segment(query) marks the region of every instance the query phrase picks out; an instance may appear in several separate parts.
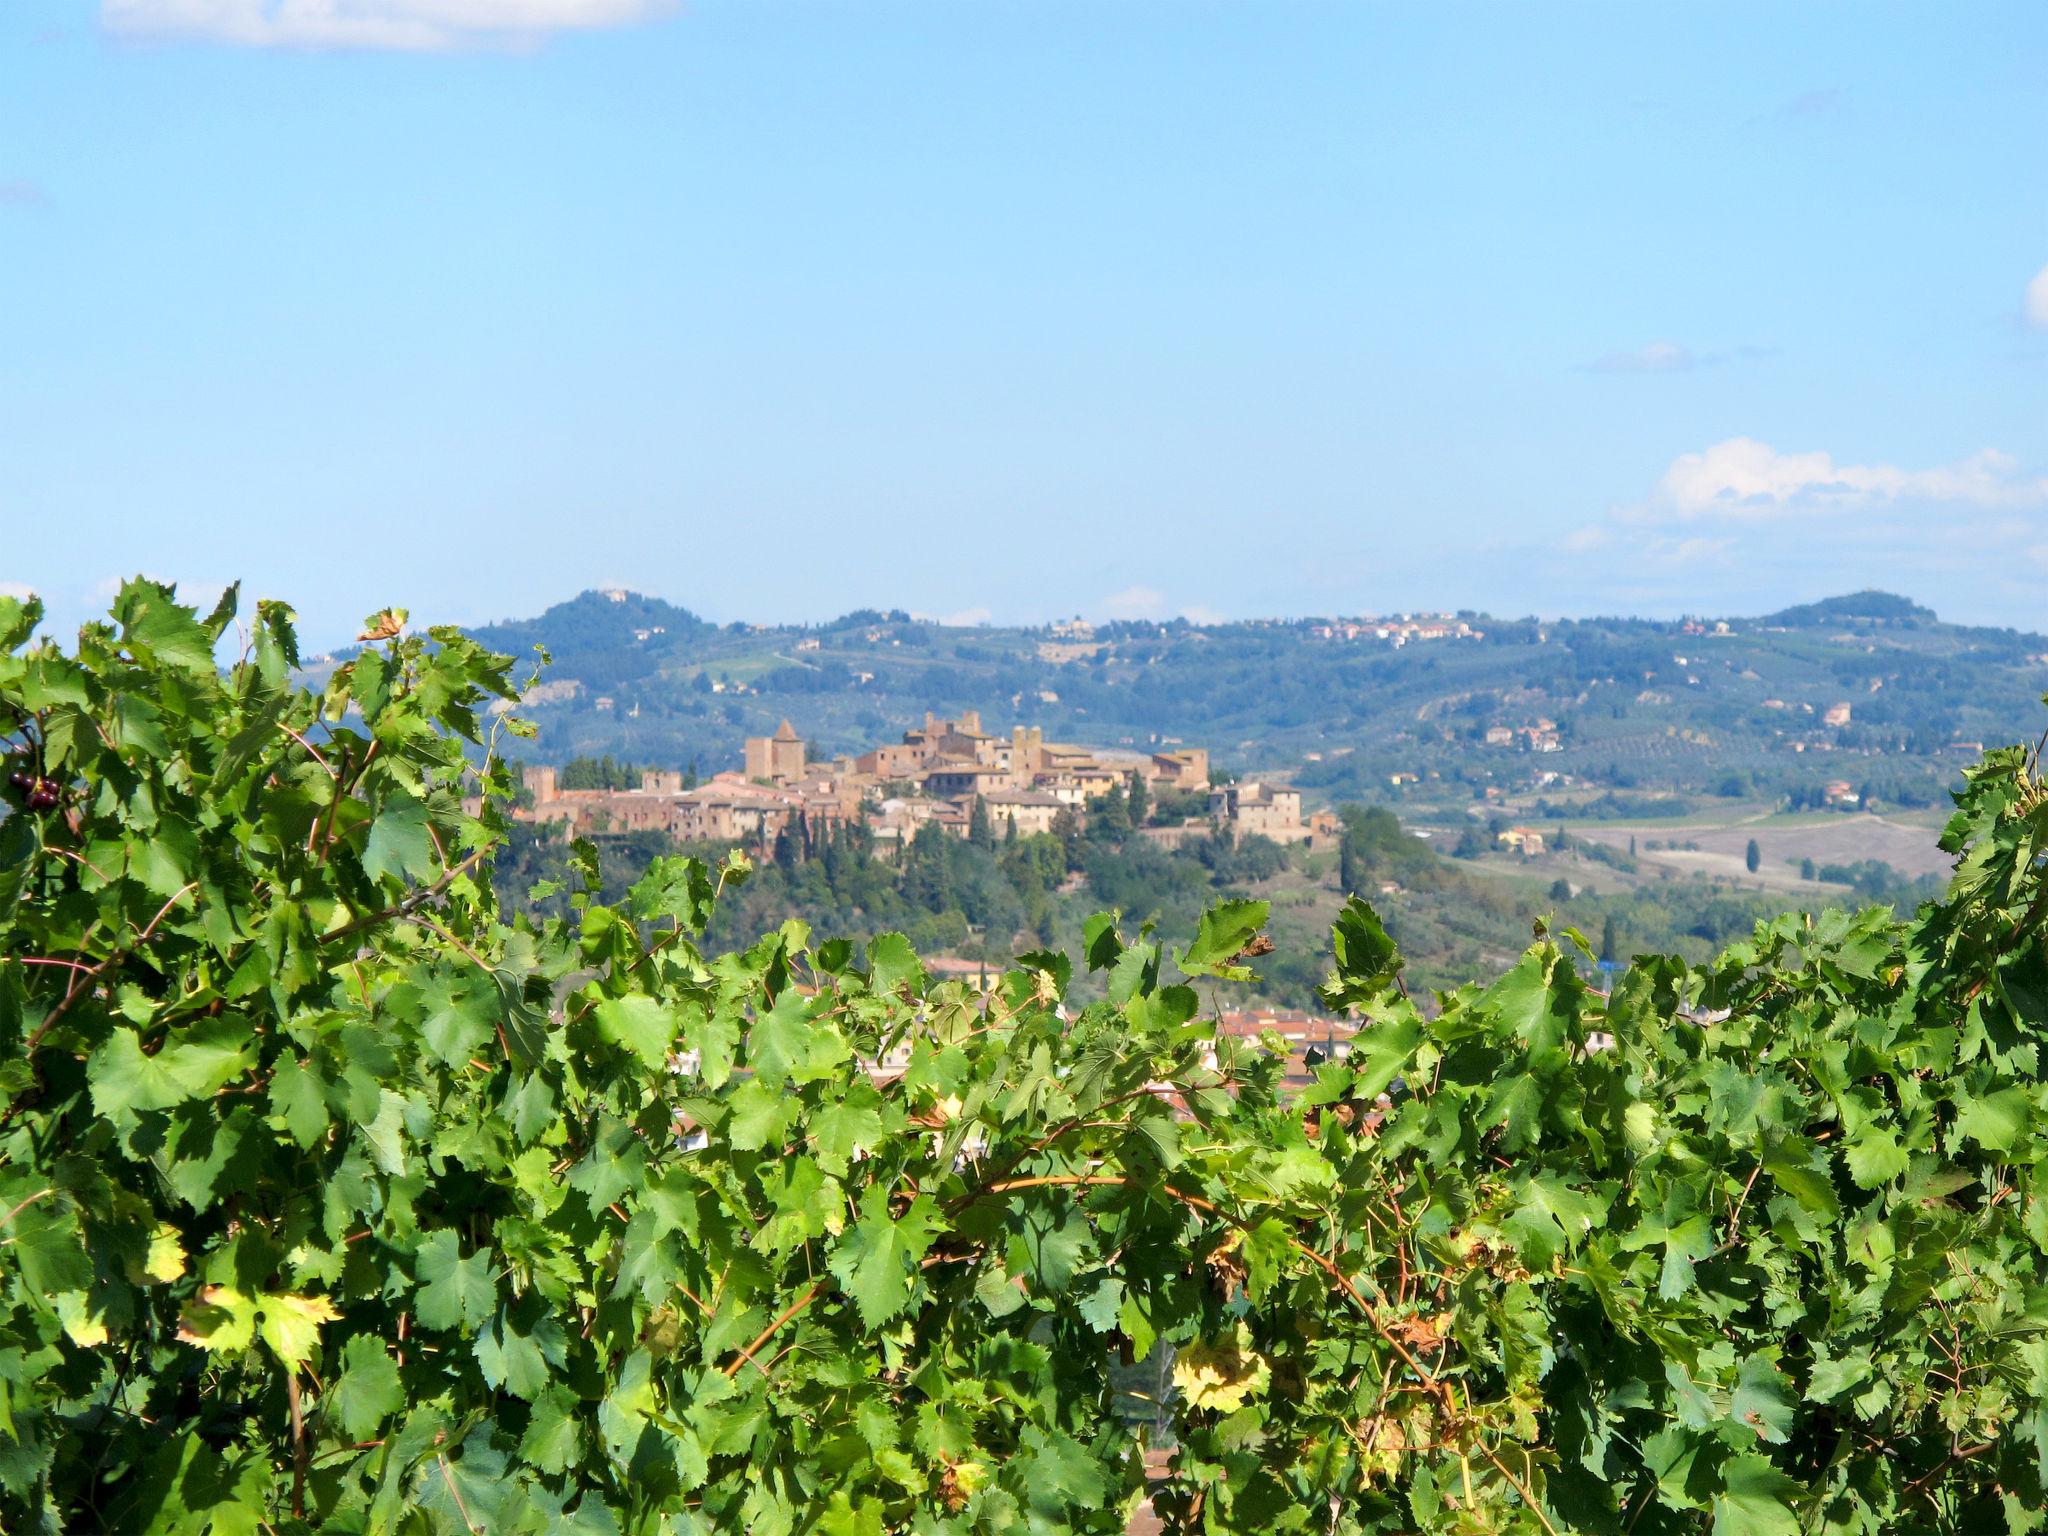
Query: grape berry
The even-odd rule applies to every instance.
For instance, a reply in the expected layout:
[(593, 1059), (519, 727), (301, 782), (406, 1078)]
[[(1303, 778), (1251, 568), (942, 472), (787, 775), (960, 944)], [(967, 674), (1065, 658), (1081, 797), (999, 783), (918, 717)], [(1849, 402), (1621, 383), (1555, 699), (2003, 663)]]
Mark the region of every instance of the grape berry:
[(37, 775), (18, 772), (10, 775), (10, 782), (17, 788), (25, 791), (25, 808), (31, 811), (41, 811), (53, 808), (63, 799), (63, 788), (57, 781)]

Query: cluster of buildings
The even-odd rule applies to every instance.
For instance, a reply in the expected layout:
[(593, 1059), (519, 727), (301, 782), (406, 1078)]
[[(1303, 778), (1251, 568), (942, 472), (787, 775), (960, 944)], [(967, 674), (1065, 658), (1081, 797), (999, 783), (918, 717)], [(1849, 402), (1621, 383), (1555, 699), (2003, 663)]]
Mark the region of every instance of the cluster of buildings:
[(1516, 747), (1525, 751), (1545, 753), (1562, 751), (1563, 747), (1556, 723), (1548, 718), (1540, 717), (1531, 723), (1515, 727), (1497, 724), (1485, 730), (1484, 739), (1487, 746)]
[[(1809, 729), (1804, 735), (1791, 736), (1783, 741), (1785, 748), (1795, 754), (1835, 751), (1839, 744), (1839, 738)], [(1853, 705), (1847, 701), (1837, 701), (1818, 712), (1820, 725), (1837, 732), (1853, 723)], [(1773, 711), (1794, 712), (1810, 716), (1817, 712), (1811, 703), (1790, 704), (1780, 699), (1772, 698), (1762, 701), (1762, 708)], [(1773, 733), (1781, 738), (1787, 738), (1788, 732), (1780, 730)]]
[(1485, 632), (1472, 628), (1467, 622), (1450, 614), (1428, 614), (1424, 613), (1383, 618), (1369, 617), (1337, 620), (1317, 625), (1312, 631), (1317, 637), (1328, 640), (1353, 642), (1371, 640), (1383, 642), (1397, 648), (1412, 642), (1448, 639), (1481, 640)]
[(1173, 744), (1154, 751), (1100, 749), (1046, 741), (1038, 728), (1017, 727), (1005, 736), (983, 731), (978, 711), (966, 711), (953, 720), (931, 714), (897, 741), (857, 755), (819, 758), (786, 719), (773, 735), (746, 739), (743, 772), (725, 771), (689, 789), (678, 771), (647, 771), (632, 790), (562, 789), (555, 768), (531, 765), (524, 771), (531, 802), (514, 813), (529, 821), (564, 824), (572, 833), (658, 831), (676, 840), (763, 846), (797, 823), (815, 837), (862, 819), (878, 840), (907, 842), (928, 824), (965, 837), (978, 800), (999, 836), (1013, 825), (1019, 836), (1050, 832), (1063, 813), (1082, 818), (1091, 802), (1142, 783), (1154, 799), (1166, 792), (1203, 795), (1210, 816), (1241, 832), (1300, 842), (1308, 835), (1297, 790), (1263, 781), (1211, 786), (1207, 749)]

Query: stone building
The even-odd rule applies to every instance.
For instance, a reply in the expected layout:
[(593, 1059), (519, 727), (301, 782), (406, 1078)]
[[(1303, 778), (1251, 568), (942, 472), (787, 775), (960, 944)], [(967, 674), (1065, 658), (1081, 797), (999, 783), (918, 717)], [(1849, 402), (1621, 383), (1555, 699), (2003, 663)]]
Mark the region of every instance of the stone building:
[(1256, 780), (1249, 780), (1216, 787), (1210, 791), (1211, 816), (1241, 836), (1260, 835), (1282, 843), (1300, 843), (1309, 840), (1309, 830), (1302, 821), (1300, 792), (1290, 787)]
[(790, 722), (785, 717), (773, 737), (748, 737), (744, 743), (746, 777), (751, 780), (763, 780), (780, 785), (793, 784), (803, 777), (806, 761), (805, 743), (795, 732)]
[(987, 796), (985, 800), (992, 824), (1000, 828), (1007, 823), (1014, 823), (1018, 837), (1050, 833), (1057, 817), (1069, 807), (1055, 796), (1040, 790), (1013, 790)]
[(944, 760), (933, 763), (922, 772), (921, 779), (927, 795), (945, 799), (968, 798), (1012, 791), (1029, 783), (1028, 779), (1022, 781), (1008, 769), (989, 764), (958, 760)]
[(1152, 754), (1150, 778), (1153, 787), (1192, 791), (1208, 790), (1210, 780), (1209, 759), (1207, 748), (1180, 748)]

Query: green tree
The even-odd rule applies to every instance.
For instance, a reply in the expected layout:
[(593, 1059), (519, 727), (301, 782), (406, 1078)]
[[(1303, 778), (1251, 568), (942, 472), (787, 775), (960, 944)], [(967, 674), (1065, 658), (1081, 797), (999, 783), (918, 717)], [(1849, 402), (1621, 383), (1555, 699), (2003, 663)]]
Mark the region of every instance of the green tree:
[(1759, 843), (1753, 838), (1748, 841), (1745, 854), (1745, 866), (1748, 872), (1753, 874), (1759, 871), (1761, 860), (1761, 852)]
[(1142, 769), (1131, 775), (1127, 806), (1127, 814), (1130, 825), (1135, 828), (1144, 827), (1148, 822), (1151, 810), (1146, 774)]
[(969, 823), (969, 839), (974, 845), (984, 848), (994, 847), (995, 838), (986, 799), (978, 794), (973, 798)]
[(598, 758), (583, 757), (573, 758), (561, 767), (557, 781), (560, 788), (566, 790), (625, 790), (638, 788), (641, 770), (630, 762), (621, 762), (607, 754)]
[(1063, 849), (1066, 869), (1071, 870), (1076, 869), (1080, 831), (1078, 820), (1070, 808), (1064, 807), (1054, 814), (1051, 834)]
[(903, 894), (919, 911), (941, 913), (955, 909), (952, 850), (953, 839), (937, 824), (928, 822), (917, 831), (904, 853)]
[(1617, 920), (1614, 914), (1610, 912), (1604, 916), (1599, 954), (1599, 960), (1604, 963), (1615, 963), (1619, 957), (1619, 936)]
[(1119, 842), (1133, 829), (1127, 797), (1120, 781), (1102, 795), (1088, 802), (1088, 832), (1091, 837)]

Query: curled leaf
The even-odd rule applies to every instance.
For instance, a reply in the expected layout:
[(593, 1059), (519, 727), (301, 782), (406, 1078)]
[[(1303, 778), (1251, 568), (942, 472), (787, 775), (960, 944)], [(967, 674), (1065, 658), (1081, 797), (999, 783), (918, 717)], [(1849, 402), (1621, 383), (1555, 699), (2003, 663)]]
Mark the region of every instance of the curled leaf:
[(1173, 1381), (1190, 1408), (1230, 1413), (1243, 1405), (1247, 1399), (1264, 1391), (1270, 1380), (1270, 1369), (1265, 1359), (1253, 1350), (1248, 1332), (1240, 1323), (1232, 1336), (1220, 1340), (1200, 1341), (1180, 1351), (1173, 1368)]
[(986, 1463), (970, 1459), (944, 1465), (938, 1480), (938, 1493), (941, 1501), (949, 1511), (958, 1512), (987, 1481), (990, 1470)]
[(1240, 1230), (1233, 1228), (1206, 1255), (1205, 1260), (1226, 1302), (1243, 1289), (1248, 1273), (1244, 1258), (1239, 1252), (1243, 1234)]
[(379, 611), (365, 620), (364, 628), (357, 638), (361, 641), (371, 642), (393, 638), (403, 631), (409, 614), (405, 608), (392, 607)]

